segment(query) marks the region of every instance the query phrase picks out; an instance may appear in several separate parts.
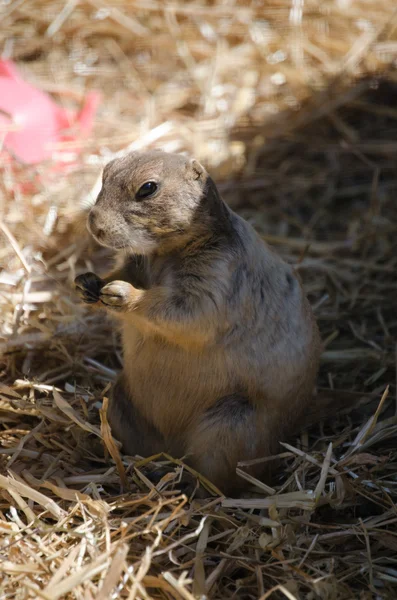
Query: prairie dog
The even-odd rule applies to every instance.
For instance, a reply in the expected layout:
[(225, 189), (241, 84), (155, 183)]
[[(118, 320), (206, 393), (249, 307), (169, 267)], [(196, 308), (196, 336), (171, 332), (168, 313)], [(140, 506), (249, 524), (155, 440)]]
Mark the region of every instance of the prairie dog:
[[(269, 248), (250, 225), (227, 206), (220, 196), (214, 182), (200, 163), (181, 155), (153, 151), (142, 153), (135, 152), (110, 162), (104, 169), (102, 188), (88, 218), (88, 229), (99, 243), (117, 251), (120, 263), (120, 269), (103, 279), (90, 272), (76, 278), (76, 287), (85, 302), (101, 305), (121, 320), (125, 367), (113, 390), (108, 417), (113, 433), (128, 454), (150, 455), (165, 450), (184, 459), (227, 494), (236, 493), (246, 485), (235, 473), (237, 462), (263, 457), (278, 449), (278, 444), (298, 426), (312, 402), (312, 392), (318, 367), (321, 344), (316, 322), (294, 269)], [(264, 474), (260, 465), (251, 472), (260, 478)]]

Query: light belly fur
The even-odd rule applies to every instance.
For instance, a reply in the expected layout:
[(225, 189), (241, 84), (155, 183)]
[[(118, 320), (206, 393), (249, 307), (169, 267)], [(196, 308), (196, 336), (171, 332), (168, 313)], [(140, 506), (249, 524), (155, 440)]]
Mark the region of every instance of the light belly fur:
[(124, 372), (127, 379), (132, 401), (139, 409), (165, 436), (187, 427), (218, 399), (235, 391), (238, 384), (235, 375), (229, 370), (227, 358), (222, 348), (214, 347), (197, 350), (188, 350), (176, 345), (171, 344), (150, 333), (143, 333), (131, 324), (124, 324), (123, 330), (124, 344)]

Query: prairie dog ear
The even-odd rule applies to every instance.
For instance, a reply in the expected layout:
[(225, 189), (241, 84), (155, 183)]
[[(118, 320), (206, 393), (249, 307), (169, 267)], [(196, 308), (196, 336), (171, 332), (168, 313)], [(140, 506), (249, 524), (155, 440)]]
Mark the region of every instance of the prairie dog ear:
[(202, 178), (205, 173), (206, 172), (204, 168), (197, 160), (193, 158), (189, 161), (188, 166), (188, 170), (191, 175), (193, 179), (198, 180)]
[(111, 166), (115, 163), (117, 159), (112, 159), (104, 165), (102, 172), (102, 179), (104, 180), (109, 172), (111, 168)]

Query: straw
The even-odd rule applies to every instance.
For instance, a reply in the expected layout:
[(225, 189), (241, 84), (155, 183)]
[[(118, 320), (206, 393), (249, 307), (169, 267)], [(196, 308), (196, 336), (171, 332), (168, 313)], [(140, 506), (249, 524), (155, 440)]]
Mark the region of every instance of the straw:
[[(397, 16), (391, 0), (233, 2), (132, 0), (28, 1), (0, 2), (0, 45), (3, 56), (15, 60), (23, 77), (51, 94), (57, 102), (78, 111), (88, 90), (99, 89), (103, 98), (91, 137), (62, 147), (81, 150), (78, 160), (59, 172), (50, 165), (18, 165), (3, 151), (0, 163), (0, 593), (4, 598), (81, 599), (152, 598), (159, 599), (306, 598), (310, 599), (395, 598), (397, 593), (396, 546), (397, 393), (396, 389), (397, 149)], [(111, 253), (94, 245), (85, 229), (86, 214), (98, 191), (103, 163), (130, 150), (148, 148), (191, 153), (206, 165), (224, 197), (299, 273), (315, 312), (325, 344), (318, 381), (317, 406), (327, 398), (331, 408), (320, 421), (280, 445), (276, 456), (257, 459), (275, 468), (273, 478), (263, 483), (249, 474), (249, 464), (242, 459), (237, 472), (248, 488), (241, 498), (223, 498), (215, 486), (176, 457), (161, 454), (150, 457), (126, 457), (115, 442), (105, 416), (109, 388), (123, 364), (116, 324), (79, 303), (72, 286), (75, 275), (85, 271), (105, 272), (112, 263)], [(209, 499), (186, 498), (181, 490), (182, 476), (206, 492)], [(153, 470), (165, 473), (158, 484), (153, 483)]]

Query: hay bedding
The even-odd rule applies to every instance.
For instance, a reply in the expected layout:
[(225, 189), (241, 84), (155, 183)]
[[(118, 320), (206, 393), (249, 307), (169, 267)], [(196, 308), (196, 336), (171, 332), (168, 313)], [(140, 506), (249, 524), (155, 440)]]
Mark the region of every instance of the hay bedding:
[[(302, 598), (345, 599), (394, 598), (397, 592), (396, 433), (396, 234), (397, 142), (396, 20), (390, 0), (347, 2), (195, 3), (165, 4), (154, 0), (106, 3), (98, 0), (61, 2), (15, 1), (1, 4), (1, 49), (16, 60), (26, 76), (56, 95), (63, 90), (62, 102), (78, 103), (86, 87), (101, 89), (103, 100), (94, 135), (84, 142), (81, 158), (63, 177), (44, 168), (1, 166), (0, 275), (1, 332), (0, 395), (0, 597), (57, 599), (160, 598)], [(177, 489), (184, 465), (164, 455), (146, 461), (121, 455), (112, 442), (103, 409), (110, 385), (122, 363), (118, 339), (102, 316), (78, 304), (70, 287), (76, 272), (104, 268), (110, 257), (87, 239), (81, 209), (106, 157), (130, 144), (193, 152), (210, 167), (226, 198), (298, 267), (316, 311), (325, 344), (318, 391), (359, 405), (329, 418), (280, 448), (281, 465), (271, 488), (254, 482), (250, 499), (187, 500)], [(169, 471), (155, 489), (147, 476), (159, 464)]]

